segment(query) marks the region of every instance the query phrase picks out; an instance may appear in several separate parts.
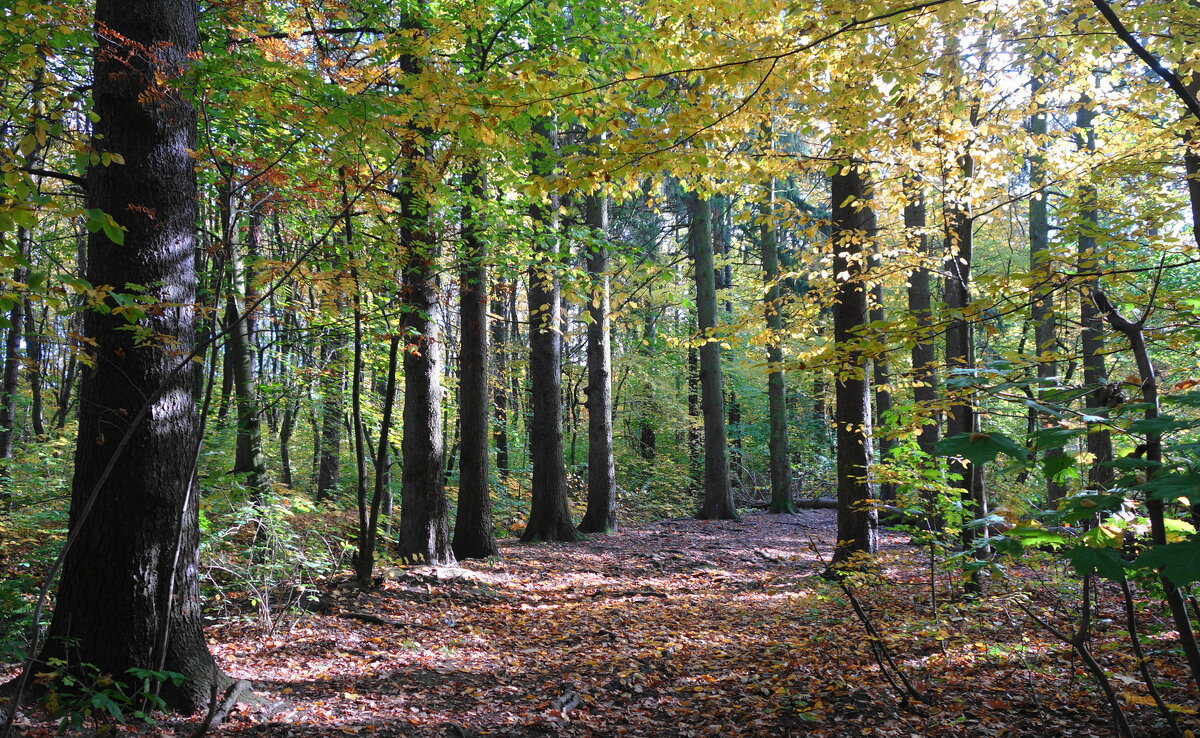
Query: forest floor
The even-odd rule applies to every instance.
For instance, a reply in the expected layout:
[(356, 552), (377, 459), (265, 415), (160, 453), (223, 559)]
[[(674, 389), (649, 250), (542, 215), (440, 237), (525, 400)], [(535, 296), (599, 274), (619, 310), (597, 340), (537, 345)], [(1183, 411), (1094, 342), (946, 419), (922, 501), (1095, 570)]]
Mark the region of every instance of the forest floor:
[[(277, 622), (273, 633), (252, 619), (218, 622), (208, 630), (214, 653), (230, 675), (251, 681), (262, 702), (240, 705), (214, 735), (561, 736), (1108, 736), (1114, 733), (1107, 707), (1070, 648), (1035, 626), (1016, 603), (1030, 601), (1051, 620), (1064, 588), (1029, 572), (1015, 572), (979, 600), (954, 602), (947, 571), (937, 568), (938, 602), (931, 607), (930, 568), (905, 534), (885, 533), (881, 567), (853, 590), (903, 673), (924, 700), (905, 705), (873, 660), (867, 632), (840, 587), (820, 578), (835, 530), (832, 510), (813, 510), (791, 515), (750, 514), (737, 522), (674, 520), (634, 527), (575, 544), (502, 544), (503, 559), (445, 568), (416, 567), (387, 570), (378, 588), (366, 592), (333, 580), (322, 594), (321, 611)], [(1121, 649), (1109, 646), (1102, 629), (1092, 649), (1111, 672), (1136, 735), (1168, 735)], [(188, 736), (197, 724), (168, 720), (138, 733)], [(1168, 656), (1148, 638), (1157, 675), (1183, 680), (1154, 655)], [(1197, 698), (1167, 684), (1167, 698), (1195, 708)], [(1181, 727), (1197, 728), (1196, 715), (1180, 708)], [(1120, 619), (1115, 597), (1100, 599)], [(1113, 620), (1100, 620), (1100, 627), (1116, 630)]]

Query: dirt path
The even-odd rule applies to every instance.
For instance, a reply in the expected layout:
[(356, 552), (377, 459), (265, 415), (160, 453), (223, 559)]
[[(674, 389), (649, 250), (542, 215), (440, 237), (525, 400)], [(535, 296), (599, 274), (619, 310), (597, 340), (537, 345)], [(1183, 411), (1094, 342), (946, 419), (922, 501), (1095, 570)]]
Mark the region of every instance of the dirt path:
[[(383, 735), (388, 736), (847, 736), (1107, 736), (1113, 734), (1091, 684), (1077, 675), (1070, 650), (1024, 630), (1002, 595), (958, 612), (945, 602), (936, 617), (929, 607), (928, 569), (903, 535), (885, 533), (881, 585), (861, 587), (861, 599), (880, 627), (899, 664), (930, 703), (903, 708), (871, 658), (865, 633), (839, 589), (814, 575), (821, 569), (810, 540), (828, 557), (835, 529), (832, 510), (777, 516), (752, 513), (739, 522), (666, 521), (575, 544), (503, 545), (504, 560), (444, 569), (421, 568), (389, 571), (375, 591), (336, 587), (325, 594), (326, 612), (307, 615), (266, 637), (257, 623), (220, 622), (208, 630), (214, 651), (229, 674), (252, 681), (267, 704), (242, 706), (214, 733), (227, 736)], [(1141, 707), (1137, 735), (1157, 735), (1152, 708)], [(162, 723), (151, 733), (189, 735), (193, 723)]]

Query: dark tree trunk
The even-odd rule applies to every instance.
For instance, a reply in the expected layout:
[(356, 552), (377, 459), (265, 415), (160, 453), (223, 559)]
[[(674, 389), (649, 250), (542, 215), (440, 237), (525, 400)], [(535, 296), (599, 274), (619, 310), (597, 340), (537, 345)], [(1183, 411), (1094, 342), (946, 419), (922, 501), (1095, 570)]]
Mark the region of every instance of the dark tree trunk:
[(594, 194), (585, 198), (585, 219), (592, 240), (586, 254), (587, 270), (592, 280), (592, 294), (587, 309), (590, 319), (587, 330), (587, 342), (588, 476), (587, 509), (578, 529), (585, 533), (601, 533), (614, 531), (617, 527), (617, 500), (612, 426), (612, 414), (610, 296), (608, 268), (608, 204), (605, 196)]
[(793, 513), (797, 510), (791, 492), (791, 474), (788, 438), (787, 408), (783, 350), (781, 345), (784, 327), (778, 236), (775, 223), (774, 182), (769, 181), (764, 189), (764, 201), (760, 206), (761, 228), (761, 254), (764, 284), (766, 288), (763, 306), (767, 328), (771, 335), (767, 344), (769, 423), (769, 459), (771, 483), (770, 513)]
[(396, 375), (401, 338), (394, 334), (389, 342), (388, 364), (379, 441), (374, 466), (374, 486), (369, 510), (360, 532), (359, 547), (356, 565), (356, 577), (360, 586), (366, 587), (371, 585), (378, 537), (380, 511), (387, 506), (389, 480), (389, 440), (392, 424), (396, 390)]
[[(406, 176), (401, 200), (402, 210), (401, 244), (404, 249), (404, 334), (407, 344), (404, 349), (404, 400), (402, 450), (403, 460), (400, 527), (397, 553), (431, 564), (453, 563), (455, 559), (450, 538), (448, 502), (445, 494), (444, 447), (441, 380), (444, 346), (438, 321), (438, 274), (436, 245), (429, 231), (429, 204), (424, 194), (424, 184), (419, 181), (420, 162), (412, 162)], [(426, 157), (431, 154), (430, 146), (426, 143), (421, 150)]]
[(502, 481), (507, 481), (510, 476), (510, 457), (508, 423), (509, 418), (508, 365), (508, 296), (512, 291), (512, 285), (499, 283), (495, 285), (491, 302), (493, 314), (498, 318), (491, 322), (491, 337), (494, 380), (494, 391), (492, 396), (494, 427), (492, 434), (496, 452), (496, 461), (497, 473)]
[[(966, 314), (970, 301), (970, 293), (973, 238), (973, 221), (962, 195), (948, 203), (945, 248), (945, 268), (944, 301), (951, 318), (946, 334), (946, 364), (949, 372), (966, 372), (974, 367), (974, 320)], [(982, 466), (961, 459), (950, 466), (961, 477), (957, 484), (961, 491), (964, 508), (968, 519), (985, 517), (987, 513), (982, 476)], [(979, 425), (972, 392), (967, 390), (955, 400), (947, 416), (946, 433), (949, 438), (979, 431)], [(980, 536), (987, 536), (976, 526), (963, 527), (963, 544), (968, 550), (975, 546)], [(964, 154), (961, 160), (963, 187), (973, 174), (973, 162), (970, 154)], [(973, 576), (970, 588), (977, 589), (980, 583)]]
[[(532, 473), (532, 491), (529, 520), (521, 537), (521, 541), (573, 541), (580, 537), (570, 518), (564, 463), (561, 375), (562, 347), (560, 285), (555, 270), (559, 259), (555, 219), (558, 203), (552, 196), (548, 201), (536, 200), (530, 207), (537, 258), (528, 271), (528, 289), (530, 352), (531, 418), (528, 430)], [(531, 158), (533, 176), (546, 177), (553, 171), (557, 136), (546, 120), (539, 120), (536, 126), (537, 146)]]
[(468, 200), (462, 211), (464, 249), (460, 288), (460, 348), (459, 407), (461, 443), (460, 482), (452, 549), (459, 559), (482, 558), (498, 555), (493, 532), (489, 471), (488, 414), (489, 384), (488, 361), (488, 300), (487, 247), (481, 217), (487, 195), (485, 174), (481, 162), (469, 165), (463, 176), (463, 187)]
[(904, 222), (909, 248), (918, 264), (908, 275), (908, 309), (916, 322), (917, 332), (911, 350), (913, 397), (923, 420), (917, 439), (920, 449), (930, 457), (937, 455), (934, 446), (940, 438), (940, 425), (935, 407), (938, 393), (936, 366), (936, 348), (933, 339), (931, 270), (927, 262), (929, 255), (925, 197), (920, 184), (915, 178), (905, 178), (905, 195)]
[(72, 664), (85, 663), (123, 680), (129, 668), (176, 671), (186, 676), (181, 685), (162, 684), (161, 695), (172, 708), (190, 714), (209, 702), (213, 680), (221, 680), (202, 633), (198, 573), (198, 498), (193, 468), (198, 444), (193, 374), (186, 358), (194, 342), (196, 184), (190, 151), (195, 149), (195, 114), (186, 99), (170, 86), (198, 47), (195, 3), (154, 0), (99, 0), (95, 9), (99, 43), (92, 92), (97, 115), (95, 147), (124, 156), (124, 166), (90, 166), (88, 173), (88, 206), (112, 215), (126, 230), (123, 246), (114, 244), (102, 230), (89, 236), (86, 278), (94, 285), (141, 285), (163, 308), (151, 311), (140, 323), (154, 334), (172, 339), (139, 346), (122, 315), (86, 310), (82, 333), (94, 341), (94, 365), (83, 376), (69, 528), (72, 541), (65, 558), (54, 615), (41, 658), (60, 657)]
[[(881, 352), (872, 359), (872, 381), (874, 392), (874, 427), (878, 436), (879, 459), (886, 463), (897, 444), (895, 438), (886, 433), (878, 431), (886, 423), (885, 419), (892, 409), (892, 396), (888, 386), (890, 375), (888, 359), (886, 352)], [(882, 282), (876, 279), (872, 287), (872, 299), (869, 311), (869, 320), (874, 323), (881, 323), (886, 320)], [(886, 482), (879, 485), (879, 495), (881, 500), (888, 503), (894, 502), (896, 497), (896, 485)], [(873, 256), (873, 264), (880, 265), (880, 258), (877, 251)]]
[(688, 406), (687, 450), (691, 475), (692, 479), (698, 482), (702, 482), (703, 467), (702, 454), (703, 446), (700, 389), (699, 355), (695, 346), (688, 345), (687, 354), (688, 390), (687, 398)]
[(719, 341), (715, 336), (717, 308), (711, 200), (696, 193), (687, 196), (691, 219), (690, 232), (690, 245), (695, 266), (696, 299), (699, 339), (703, 342), (699, 349), (699, 368), (704, 438), (704, 494), (697, 517), (701, 519), (738, 519), (731, 486)]
[(290, 488), (294, 485), (290, 446), (299, 409), (296, 402), (288, 401), (285, 406), (279, 429), (280, 463), (280, 480), (283, 485)]
[(857, 164), (850, 164), (832, 178), (832, 215), (834, 250), (833, 274), (837, 275), (835, 303), (833, 307), (834, 337), (840, 358), (835, 385), (835, 406), (838, 512), (837, 544), (831, 564), (844, 563), (857, 553), (875, 553), (878, 546), (878, 513), (875, 490), (869, 478), (872, 452), (870, 386), (867, 371), (867, 358), (856, 344), (868, 319), (868, 289), (866, 278), (869, 255), (865, 247), (875, 235), (875, 220), (870, 205), (870, 191), (866, 176)]
[[(20, 343), (23, 325), (24, 302), (18, 298), (12, 301), (7, 318), (9, 324), (5, 333), (3, 370), (0, 376), (0, 459), (12, 459), (14, 452), (16, 433), (15, 423), (20, 363)], [(17, 231), (18, 243), (23, 255), (27, 255), (31, 237), (29, 230), (22, 228)], [(24, 283), (28, 277), (28, 269), (24, 266), (18, 266), (14, 272), (13, 278), (16, 283)], [(5, 489), (8, 485), (7, 479), (1, 479), (0, 483)], [(0, 494), (6, 494), (5, 490), (0, 490)], [(2, 472), (6, 478), (8, 472)]]
[[(1047, 117), (1044, 109), (1038, 108), (1030, 116), (1028, 128), (1038, 152), (1030, 158), (1029, 245), (1030, 270), (1033, 283), (1031, 299), (1031, 317), (1035, 341), (1036, 373), (1039, 380), (1039, 397), (1051, 389), (1058, 375), (1056, 356), (1057, 319), (1055, 313), (1054, 290), (1051, 281), (1054, 267), (1049, 248), (1049, 226), (1044, 149), (1047, 132)], [(1066, 485), (1048, 477), (1045, 481), (1047, 504), (1052, 507), (1065, 495)], [(1031, 94), (1035, 105), (1041, 105), (1040, 92), (1044, 83), (1040, 76), (1035, 76), (1031, 83)], [(1056, 447), (1043, 451), (1046, 458), (1064, 455), (1063, 449)], [(1041, 426), (1043, 415), (1031, 407), (1035, 427)]]

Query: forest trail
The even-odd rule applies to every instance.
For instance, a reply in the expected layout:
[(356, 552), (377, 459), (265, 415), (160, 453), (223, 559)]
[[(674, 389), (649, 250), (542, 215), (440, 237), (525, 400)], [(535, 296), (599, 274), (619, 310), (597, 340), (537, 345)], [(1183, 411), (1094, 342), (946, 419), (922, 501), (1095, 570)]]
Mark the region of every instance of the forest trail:
[[(1029, 641), (1002, 606), (985, 619), (944, 617), (935, 621), (928, 612), (928, 569), (920, 567), (920, 552), (901, 534), (885, 533), (883, 575), (896, 586), (862, 588), (861, 598), (881, 624), (903, 617), (906, 626), (885, 636), (913, 682), (936, 697), (931, 704), (904, 710), (872, 662), (864, 629), (837, 588), (815, 576), (822, 568), (810, 540), (828, 557), (835, 527), (832, 510), (813, 510), (790, 515), (749, 514), (737, 523), (676, 520), (639, 526), (576, 544), (503, 544), (503, 560), (441, 569), (417, 568), (390, 570), (377, 590), (336, 589), (326, 597), (327, 613), (305, 616), (284, 632), (264, 636), (250, 624), (223, 624), (208, 630), (216, 655), (232, 675), (251, 680), (268, 705), (243, 705), (217, 735), (574, 736), (743, 736), (1109, 735), (1111, 730), (1086, 681), (1069, 678), (1069, 649)], [(1002, 652), (1006, 640), (1022, 658)]]

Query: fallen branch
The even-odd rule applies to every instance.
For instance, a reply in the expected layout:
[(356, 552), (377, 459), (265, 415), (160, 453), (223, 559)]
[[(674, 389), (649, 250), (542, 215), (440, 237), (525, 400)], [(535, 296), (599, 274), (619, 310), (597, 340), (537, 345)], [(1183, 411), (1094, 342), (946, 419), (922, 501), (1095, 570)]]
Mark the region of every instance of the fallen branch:
[(365, 612), (344, 612), (339, 614), (340, 618), (357, 620), (374, 624), (400, 628), (417, 628), (435, 631), (440, 630), (433, 626), (417, 623), (410, 623), (391, 619)]

